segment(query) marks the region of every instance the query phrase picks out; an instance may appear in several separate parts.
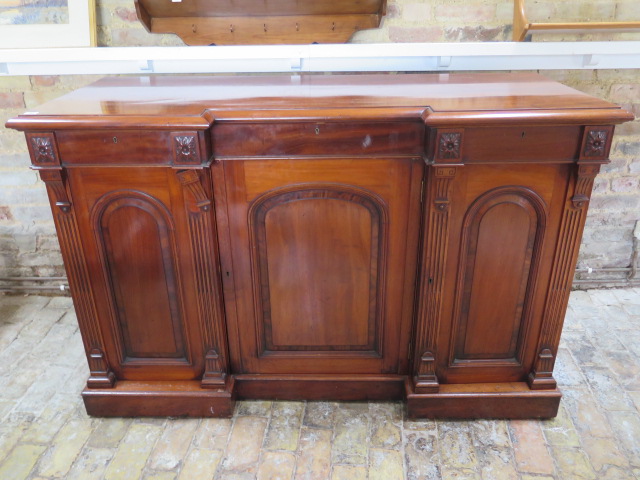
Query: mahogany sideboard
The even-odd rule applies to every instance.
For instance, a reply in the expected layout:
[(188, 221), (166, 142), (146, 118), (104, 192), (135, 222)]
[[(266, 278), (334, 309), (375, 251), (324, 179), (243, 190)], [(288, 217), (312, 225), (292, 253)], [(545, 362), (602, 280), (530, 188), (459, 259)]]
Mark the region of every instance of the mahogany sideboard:
[(229, 416), (236, 398), (333, 400), (406, 399), (410, 417), (535, 418), (556, 416), (561, 396), (552, 373), (594, 177), (607, 161), (615, 125), (632, 119), (631, 114), (611, 104), (533, 74), (384, 74), (376, 75), (324, 75), (107, 78), (9, 121), (6, 126), (25, 131), (33, 166), (46, 184), (91, 374), (83, 395), (88, 414), (102, 416), (172, 415)]

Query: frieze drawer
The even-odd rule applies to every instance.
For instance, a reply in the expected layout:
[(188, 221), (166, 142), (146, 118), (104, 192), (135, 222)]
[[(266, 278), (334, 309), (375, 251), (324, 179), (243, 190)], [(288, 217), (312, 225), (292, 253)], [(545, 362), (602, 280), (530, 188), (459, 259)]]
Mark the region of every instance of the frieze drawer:
[(199, 165), (207, 158), (206, 137), (203, 132), (177, 132), (137, 130), (99, 130), (88, 132), (71, 130), (56, 132), (60, 155), (62, 164), (70, 166), (85, 165)]
[(333, 121), (334, 122), (313, 122), (250, 124), (214, 124), (212, 131), (215, 158), (261, 156), (278, 157), (295, 155), (302, 156), (378, 156), (383, 155), (406, 156), (422, 156), (424, 145), (424, 124), (418, 122), (368, 123), (349, 123), (347, 129), (345, 123)]

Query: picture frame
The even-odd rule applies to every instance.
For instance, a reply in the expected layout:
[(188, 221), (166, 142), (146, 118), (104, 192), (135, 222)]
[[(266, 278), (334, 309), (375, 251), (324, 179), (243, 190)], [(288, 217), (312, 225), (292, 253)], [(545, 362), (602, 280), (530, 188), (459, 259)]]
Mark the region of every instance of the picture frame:
[(68, 12), (68, 23), (37, 23), (15, 24), (0, 24), (0, 49), (45, 48), (86, 47), (96, 46), (96, 17), (95, 0), (66, 0)]

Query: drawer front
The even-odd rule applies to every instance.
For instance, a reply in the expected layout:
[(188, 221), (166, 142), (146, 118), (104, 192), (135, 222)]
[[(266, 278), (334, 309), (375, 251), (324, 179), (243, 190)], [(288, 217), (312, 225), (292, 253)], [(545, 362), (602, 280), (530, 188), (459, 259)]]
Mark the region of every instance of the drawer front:
[(202, 132), (137, 131), (131, 130), (100, 130), (91, 132), (79, 131), (56, 131), (61, 161), (65, 166), (82, 165), (117, 165), (121, 166), (134, 165), (146, 166), (155, 165), (198, 166), (202, 164), (204, 159), (208, 159), (207, 150), (208, 142), (201, 141), (207, 136)]
[(254, 157), (319, 156), (379, 156), (383, 155), (422, 156), (424, 149), (424, 125), (418, 122), (410, 123), (381, 123), (297, 122), (278, 124), (215, 124), (212, 130), (214, 154), (215, 158), (226, 157)]
[(171, 159), (170, 132), (133, 131), (101, 130), (92, 132), (64, 131), (56, 132), (62, 163), (66, 165), (101, 165), (105, 164), (124, 165), (142, 165), (165, 164), (169, 163)]
[[(466, 164), (511, 163), (566, 163), (578, 160), (583, 126), (556, 126), (542, 127), (514, 126), (512, 127), (475, 127), (458, 130), (461, 134), (460, 149), (462, 162)], [(439, 146), (436, 142), (441, 141), (434, 130), (430, 136), (432, 144), (430, 157), (435, 158), (437, 163), (450, 163), (446, 155), (439, 155)]]

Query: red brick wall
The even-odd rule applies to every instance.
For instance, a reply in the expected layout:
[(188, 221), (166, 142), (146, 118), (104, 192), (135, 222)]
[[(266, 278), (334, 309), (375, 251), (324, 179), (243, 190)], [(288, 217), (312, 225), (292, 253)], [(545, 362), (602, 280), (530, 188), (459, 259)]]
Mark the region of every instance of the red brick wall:
[[(0, 276), (62, 275), (63, 270), (44, 188), (34, 172), (28, 169), (29, 162), (23, 135), (0, 127)], [(578, 264), (595, 268), (608, 266), (627, 267), (631, 259), (634, 224), (640, 220), (640, 120), (618, 127), (611, 155), (611, 162), (597, 179)], [(504, 41), (511, 39), (512, 4), (508, 0), (498, 1), (433, 0), (421, 1), (389, 0), (387, 14), (380, 29), (360, 32), (353, 38), (352, 42), (425, 42)], [(6, 119), (93, 81), (97, 76), (65, 76), (0, 77), (0, 120), (3, 124)], [(541, 73), (578, 89), (620, 104), (640, 117), (640, 70), (545, 71)], [(175, 35), (148, 34), (136, 18), (132, 0), (98, 0), (98, 41), (101, 46), (183, 45)], [(637, 0), (601, 1), (529, 1), (529, 18), (533, 21), (583, 21), (587, 19), (608, 20), (639, 20)], [(640, 33), (631, 34), (568, 35), (561, 36), (535, 35), (533, 41), (591, 39), (640, 39)]]

